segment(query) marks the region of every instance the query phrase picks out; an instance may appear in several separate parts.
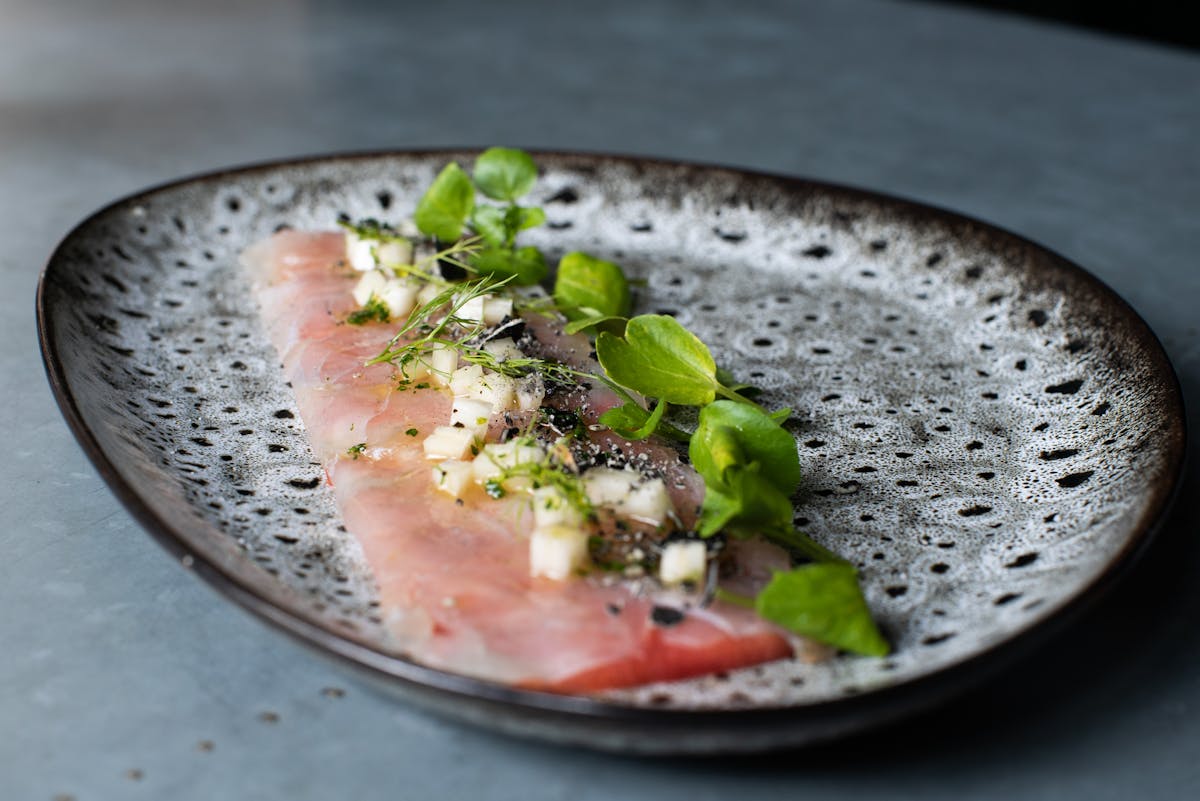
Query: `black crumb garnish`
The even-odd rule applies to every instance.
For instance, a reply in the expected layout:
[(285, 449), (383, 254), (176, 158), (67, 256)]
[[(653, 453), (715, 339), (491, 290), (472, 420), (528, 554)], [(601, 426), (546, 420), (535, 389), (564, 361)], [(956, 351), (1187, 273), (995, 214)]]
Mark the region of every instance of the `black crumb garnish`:
[(685, 615), (682, 611), (670, 607), (660, 606), (655, 606), (652, 610), (650, 616), (652, 622), (657, 625), (667, 627), (676, 625), (683, 621)]

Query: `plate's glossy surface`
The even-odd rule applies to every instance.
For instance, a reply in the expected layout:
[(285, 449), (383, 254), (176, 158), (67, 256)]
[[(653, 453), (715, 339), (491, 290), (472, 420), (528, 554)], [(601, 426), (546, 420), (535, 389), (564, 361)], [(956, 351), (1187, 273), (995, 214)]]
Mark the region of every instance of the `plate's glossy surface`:
[(117, 202), (74, 229), (51, 258), (39, 291), (40, 332), (51, 381), (77, 436), (115, 491), (145, 526), (217, 589), (300, 639), (358, 668), (379, 686), (452, 715), (509, 731), (621, 750), (664, 752), (747, 751), (813, 742), (882, 721), (944, 697), (1019, 653), (1107, 585), (1147, 539), (1179, 478), (1184, 442), (1180, 395), (1171, 369), (1150, 331), (1122, 301), (1076, 266), (1020, 238), (951, 214), (856, 190), (710, 167), (587, 155), (540, 154), (545, 173), (534, 193), (550, 223), (528, 237), (552, 255), (578, 247), (620, 262), (647, 282), (638, 309), (673, 313), (710, 343), (718, 358), (795, 410), (806, 483), (797, 514), (807, 532), (860, 564), (868, 599), (896, 650), (887, 660), (839, 659), (815, 665), (792, 661), (709, 678), (582, 698), (529, 693), (430, 670), (389, 652), (367, 569), (339, 523), (238, 269), (237, 252), (280, 226), (329, 228), (338, 214), (406, 217), (438, 168), (465, 153), (409, 153), (335, 157), (249, 168), (182, 181)]

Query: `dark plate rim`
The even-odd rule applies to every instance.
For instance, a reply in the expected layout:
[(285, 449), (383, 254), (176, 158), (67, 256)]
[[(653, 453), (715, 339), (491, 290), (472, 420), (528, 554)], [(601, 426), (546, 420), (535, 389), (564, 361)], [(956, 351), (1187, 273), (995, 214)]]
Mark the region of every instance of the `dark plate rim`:
[(744, 178), (772, 181), (792, 191), (875, 202), (912, 219), (927, 219), (949, 225), (966, 226), (1039, 252), (1074, 281), (1090, 285), (1131, 327), (1167, 388), (1171, 428), (1163, 480), (1156, 484), (1146, 508), (1123, 545), (1102, 572), (1055, 611), (1005, 639), (932, 673), (855, 695), (815, 703), (720, 710), (641, 707), (595, 697), (563, 695), (526, 690), (446, 672), (394, 656), (319, 625), (295, 611), (278, 606), (254, 586), (246, 584), (192, 551), (184, 535), (154, 511), (133, 487), (123, 479), (86, 422), (70, 389), (47, 307), (47, 286), (62, 251), (80, 230), (101, 216), (159, 193), (198, 183), (218, 182), (238, 176), (322, 163), (404, 158), (451, 158), (480, 152), (481, 148), (467, 146), (338, 152), (268, 160), (187, 175), (125, 195), (96, 210), (73, 227), (55, 247), (39, 277), (36, 298), (38, 340), (48, 380), (60, 409), (78, 443), (123, 506), (165, 549), (219, 593), (293, 639), (387, 684), (398, 682), (413, 693), (431, 692), (445, 699), (471, 700), (533, 714), (659, 727), (775, 727), (842, 719), (855, 729), (943, 701), (990, 676), (1034, 648), (1103, 597), (1142, 555), (1166, 518), (1182, 481), (1187, 438), (1183, 396), (1178, 378), (1157, 336), (1135, 309), (1102, 281), (1059, 253), (1008, 230), (938, 206), (863, 188), (721, 164), (589, 151), (529, 150), (536, 159), (578, 160), (726, 172)]

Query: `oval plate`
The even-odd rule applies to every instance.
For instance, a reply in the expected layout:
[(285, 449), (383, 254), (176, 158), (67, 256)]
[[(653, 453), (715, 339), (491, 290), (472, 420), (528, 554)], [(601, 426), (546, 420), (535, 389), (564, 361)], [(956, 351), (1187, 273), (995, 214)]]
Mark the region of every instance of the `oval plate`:
[(1020, 654), (1107, 587), (1147, 541), (1179, 480), (1184, 442), (1182, 403), (1175, 376), (1153, 334), (1125, 303), (1080, 268), (1024, 239), (958, 215), (859, 190), (714, 167), (598, 155), (535, 154), (543, 173), (532, 199), (546, 208), (548, 224), (526, 237), (552, 257), (576, 248), (619, 262), (647, 283), (638, 294), (638, 310), (672, 313), (712, 345), (718, 362), (765, 389), (770, 406), (791, 406), (806, 479), (797, 519), (804, 530), (860, 565), (867, 598), (896, 650), (888, 659), (838, 658), (815, 665), (796, 659), (695, 680), (577, 698), (534, 693), (432, 670), (389, 651), (370, 575), (354, 542), (343, 532), (237, 264), (238, 251), (280, 227), (331, 228), (337, 215), (407, 217), (438, 169), (452, 158), (468, 164), (473, 152), (413, 152), (338, 156), (250, 167), (176, 182), (118, 201), (81, 223), (57, 248), (43, 274), (38, 295), (39, 334), (50, 380), (68, 423), (114, 492), (151, 533), (220, 592), (324, 654), (335, 656), (387, 691), (441, 712), (503, 731), (608, 749), (650, 753), (746, 752), (812, 743), (886, 721), (949, 696)]

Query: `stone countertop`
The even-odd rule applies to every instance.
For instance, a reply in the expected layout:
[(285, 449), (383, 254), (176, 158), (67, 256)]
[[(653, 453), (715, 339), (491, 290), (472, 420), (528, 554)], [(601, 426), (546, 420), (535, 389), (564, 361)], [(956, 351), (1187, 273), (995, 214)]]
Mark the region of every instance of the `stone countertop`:
[(165, 4), (126, 0), (87, 4), (8, 0), (0, 13), (0, 346), (3, 439), (0, 584), (0, 799), (360, 799), (411, 798), (557, 799), (656, 798), (1176, 799), (1200, 794), (1200, 655), (1196, 477), (1189, 472), (1175, 511), (1148, 554), (1113, 594), (1036, 655), (948, 707), (848, 741), (790, 754), (729, 761), (622, 758), (513, 740), (442, 721), (382, 699), (247, 616), (173, 564), (121, 508), (74, 443), (50, 395), (37, 351), (32, 304), (38, 271), (62, 234), (112, 198), (180, 175), (264, 159), (342, 150), (495, 144), (642, 154), (721, 163), (873, 188), (961, 211), (1025, 235), (1081, 263), (1129, 301), (1161, 338), (1194, 408), (1200, 368), (1196, 215), (1200, 207), (1200, 59), (1186, 52), (941, 5), (870, 0), (725, 5), (662, 0), (590, 4), (448, 2), (382, 10), (369, 3), (278, 0)]

